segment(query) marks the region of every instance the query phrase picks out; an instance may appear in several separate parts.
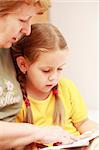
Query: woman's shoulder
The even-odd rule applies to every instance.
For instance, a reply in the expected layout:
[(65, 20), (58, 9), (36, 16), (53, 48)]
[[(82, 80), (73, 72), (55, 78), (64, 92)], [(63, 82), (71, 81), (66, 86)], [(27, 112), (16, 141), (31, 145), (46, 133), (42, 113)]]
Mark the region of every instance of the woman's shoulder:
[(13, 64), (13, 62), (10, 55), (10, 50), (8, 49), (0, 49), (0, 120), (3, 120), (9, 117), (10, 119), (12, 115), (13, 117), (17, 112), (18, 110), (19, 112), (19, 107), (21, 106), (22, 100), (22, 95), (19, 83), (18, 82), (16, 79), (16, 75), (15, 70)]
[(7, 48), (0, 48), (0, 57), (6, 55), (10, 53), (10, 50)]

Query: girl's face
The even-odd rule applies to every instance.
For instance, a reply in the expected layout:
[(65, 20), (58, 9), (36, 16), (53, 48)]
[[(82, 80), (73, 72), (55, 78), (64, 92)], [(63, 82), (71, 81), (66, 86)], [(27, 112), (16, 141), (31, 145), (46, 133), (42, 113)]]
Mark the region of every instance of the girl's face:
[(11, 47), (12, 43), (14, 43), (24, 34), (29, 35), (31, 31), (31, 22), (34, 11), (33, 6), (31, 6), (26, 4), (22, 4), (19, 8), (12, 12), (6, 15), (0, 17), (0, 47), (3, 48), (7, 48)]
[(44, 52), (40, 54), (40, 55), (36, 62), (33, 63), (29, 65), (29, 63), (28, 62), (27, 73), (27, 85), (28, 89), (30, 89), (34, 95), (43, 95), (49, 93), (53, 87), (57, 84), (59, 79), (60, 79), (62, 71), (63, 71), (64, 63), (65, 65), (66, 61), (67, 50), (56, 50), (58, 51), (46, 52), (44, 54)]

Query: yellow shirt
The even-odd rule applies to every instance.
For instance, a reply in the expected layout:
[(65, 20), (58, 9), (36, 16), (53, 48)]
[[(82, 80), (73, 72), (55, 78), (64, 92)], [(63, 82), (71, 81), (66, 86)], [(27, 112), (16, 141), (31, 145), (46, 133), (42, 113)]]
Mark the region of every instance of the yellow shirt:
[[(82, 121), (87, 118), (87, 112), (85, 104), (83, 99), (74, 85), (71, 81), (63, 78), (62, 77), (58, 83), (58, 88), (60, 99), (63, 102), (65, 110), (65, 122), (64, 126), (63, 126), (65, 130), (76, 135), (79, 135), (79, 133), (73, 125), (73, 123), (77, 123), (81, 121)], [(41, 125), (45, 126), (46, 125), (53, 125), (53, 119), (54, 105), (55, 99), (52, 93), (51, 91), (51, 93), (47, 99), (43, 100), (36, 100), (32, 98), (29, 95), (28, 97), (30, 101), (33, 115), (33, 118), (34, 124), (39, 126)], [(19, 122), (23, 122), (23, 119), (26, 112), (26, 107), (24, 103), (23, 104), (22, 109), (21, 111), (17, 117), (17, 121)]]

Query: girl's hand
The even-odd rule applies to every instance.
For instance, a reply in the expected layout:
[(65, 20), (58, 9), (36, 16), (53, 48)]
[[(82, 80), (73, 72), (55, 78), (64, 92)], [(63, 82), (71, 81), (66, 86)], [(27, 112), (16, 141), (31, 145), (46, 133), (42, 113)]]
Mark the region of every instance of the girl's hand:
[(43, 126), (45, 127), (41, 126), (38, 132), (37, 141), (38, 142), (39, 142), (46, 145), (46, 144), (50, 144), (52, 145), (56, 143), (65, 144), (69, 144), (74, 142), (78, 140), (78, 137), (75, 136), (67, 132), (62, 128), (58, 126)]

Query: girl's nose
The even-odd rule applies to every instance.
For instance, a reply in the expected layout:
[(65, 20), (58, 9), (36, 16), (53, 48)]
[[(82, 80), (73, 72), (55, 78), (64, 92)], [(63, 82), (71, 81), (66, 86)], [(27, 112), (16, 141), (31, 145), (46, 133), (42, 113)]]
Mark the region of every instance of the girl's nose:
[(48, 77), (49, 81), (56, 80), (57, 78), (57, 73), (54, 73)]

